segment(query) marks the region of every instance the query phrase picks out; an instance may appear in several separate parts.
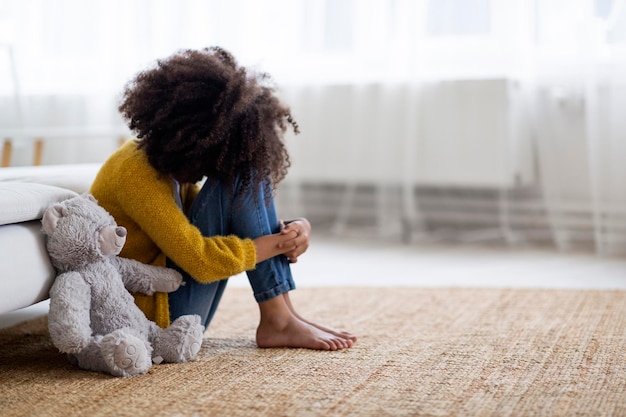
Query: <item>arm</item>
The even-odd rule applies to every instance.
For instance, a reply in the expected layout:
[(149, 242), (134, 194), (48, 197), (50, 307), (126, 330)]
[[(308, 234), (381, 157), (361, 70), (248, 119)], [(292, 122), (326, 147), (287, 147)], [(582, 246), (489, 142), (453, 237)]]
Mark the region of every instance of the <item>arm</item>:
[(88, 345), (91, 340), (90, 313), (91, 297), (91, 291), (89, 286), (78, 272), (65, 272), (57, 277), (50, 291), (50, 303), (48, 320), (50, 336), (55, 346), (63, 353), (78, 353)]
[(253, 239), (256, 250), (257, 258), (257, 263), (282, 254), (286, 254), (291, 251), (297, 250), (297, 236), (295, 231), (288, 232), (290, 231), (282, 232), (280, 233), (263, 236)]
[(178, 289), (182, 281), (182, 277), (179, 272), (169, 268), (147, 265), (132, 259), (117, 257), (112, 257), (111, 260), (116, 267), (121, 276), (125, 286), (128, 291), (142, 293), (147, 295), (151, 295), (155, 292), (165, 292), (169, 293)]
[[(283, 252), (287, 249), (273, 247), (273, 244), (289, 238), (262, 239), (258, 246), (250, 239), (242, 239), (236, 236), (224, 236), (204, 237), (198, 229), (190, 223), (186, 216), (178, 207), (173, 197), (172, 185), (168, 178), (160, 178), (146, 160), (144, 155), (136, 155), (119, 166), (116, 171), (107, 175), (107, 192), (115, 192), (115, 200), (125, 215), (138, 225), (137, 233), (145, 234), (163, 253), (200, 282), (207, 283), (228, 277), (253, 268), (257, 262), (257, 247), (261, 252), (260, 260)], [(134, 232), (129, 229), (129, 236)]]

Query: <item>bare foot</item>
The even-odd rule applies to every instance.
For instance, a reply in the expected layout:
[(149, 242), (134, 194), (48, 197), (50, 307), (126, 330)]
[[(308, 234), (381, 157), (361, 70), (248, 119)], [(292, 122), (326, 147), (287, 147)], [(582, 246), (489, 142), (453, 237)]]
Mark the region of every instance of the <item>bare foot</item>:
[(349, 341), (349, 346), (352, 346), (357, 340), (356, 336), (346, 331), (334, 329), (332, 328), (317, 324), (307, 320), (298, 314), (292, 304), (288, 293), (284, 293), (283, 296), (288, 307), (294, 316), (295, 316), (302, 321), (319, 329), (326, 332)]
[(321, 329), (302, 320), (292, 313), (284, 298), (279, 296), (264, 302), (260, 303), (261, 319), (256, 335), (257, 345), (264, 348), (273, 347), (283, 347), (306, 348), (333, 351), (348, 348), (354, 343), (346, 338)]

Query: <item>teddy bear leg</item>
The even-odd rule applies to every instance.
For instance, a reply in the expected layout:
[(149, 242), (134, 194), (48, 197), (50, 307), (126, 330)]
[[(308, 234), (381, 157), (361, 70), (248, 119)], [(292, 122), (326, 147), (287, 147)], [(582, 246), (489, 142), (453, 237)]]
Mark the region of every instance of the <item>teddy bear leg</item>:
[(149, 343), (138, 336), (132, 334), (126, 330), (117, 330), (103, 337), (100, 346), (101, 356), (107, 367), (107, 371), (116, 376), (132, 376), (145, 374), (151, 366), (151, 359), (152, 349)]
[(71, 363), (82, 369), (92, 371), (109, 373), (110, 371), (108, 366), (104, 360), (101, 353), (101, 346), (102, 336), (95, 336), (89, 344), (78, 353), (74, 354), (68, 354), (67, 356)]
[(200, 322), (200, 317), (197, 315), (186, 315), (178, 318), (167, 328), (164, 329), (156, 328), (153, 340), (154, 350), (154, 356), (162, 358), (163, 361), (172, 363), (183, 362), (195, 359), (201, 347), (204, 331), (204, 327)]

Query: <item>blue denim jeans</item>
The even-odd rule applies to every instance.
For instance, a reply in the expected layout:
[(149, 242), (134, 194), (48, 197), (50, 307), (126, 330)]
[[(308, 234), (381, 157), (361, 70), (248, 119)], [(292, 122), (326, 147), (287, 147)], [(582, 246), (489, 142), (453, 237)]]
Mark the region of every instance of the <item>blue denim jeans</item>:
[[(239, 197), (237, 193), (241, 185), (239, 181), (235, 184), (235, 194), (231, 194), (228, 186), (207, 181), (202, 188), (187, 215), (191, 223), (197, 227), (205, 237), (233, 234), (243, 238), (253, 238), (279, 232), (279, 225), (273, 199), (268, 206), (264, 187), (250, 189)], [(200, 283), (168, 259), (168, 266), (177, 269), (183, 276), (184, 286), (169, 294), (169, 305), (171, 321), (184, 314), (199, 314), (203, 323), (207, 328), (214, 315), (229, 278), (206, 284)], [(280, 255), (257, 264), (255, 269), (246, 272), (257, 302), (262, 302), (294, 289), (295, 285), (292, 277), (288, 259), (284, 256)]]

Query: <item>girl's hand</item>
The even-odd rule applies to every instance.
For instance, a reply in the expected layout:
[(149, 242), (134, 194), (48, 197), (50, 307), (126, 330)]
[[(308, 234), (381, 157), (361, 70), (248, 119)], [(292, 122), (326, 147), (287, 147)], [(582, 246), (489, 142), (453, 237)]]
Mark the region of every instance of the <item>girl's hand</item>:
[(291, 233), (295, 233), (295, 238), (287, 242), (280, 243), (279, 248), (289, 248), (294, 246), (296, 247), (283, 254), (289, 259), (290, 262), (295, 263), (298, 261), (298, 257), (308, 249), (310, 242), (311, 226), (308, 220), (304, 218), (299, 218), (294, 220), (284, 221), (280, 220), (281, 235), (287, 235)]

